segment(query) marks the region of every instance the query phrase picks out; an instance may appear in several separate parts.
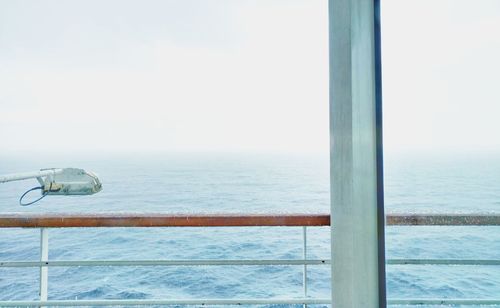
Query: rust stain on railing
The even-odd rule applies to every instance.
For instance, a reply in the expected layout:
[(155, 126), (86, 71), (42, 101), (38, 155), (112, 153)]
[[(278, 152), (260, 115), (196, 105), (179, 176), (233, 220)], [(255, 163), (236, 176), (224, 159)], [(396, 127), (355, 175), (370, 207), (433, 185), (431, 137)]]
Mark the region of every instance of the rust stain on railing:
[[(12, 228), (16, 227), (29, 228), (39, 228), (96, 227), (241, 227), (264, 226), (330, 226), (330, 214), (199, 214), (129, 213), (46, 213), (42, 214), (34, 213), (16, 213), (14, 214), (0, 214), (0, 228)], [(458, 214), (387, 214), (386, 220), (387, 225), (396, 226), (410, 225), (415, 226), (423, 225), (430, 226), (435, 225), (458, 226), (463, 225), (474, 226), (500, 226), (500, 214), (476, 214), (472, 215)]]

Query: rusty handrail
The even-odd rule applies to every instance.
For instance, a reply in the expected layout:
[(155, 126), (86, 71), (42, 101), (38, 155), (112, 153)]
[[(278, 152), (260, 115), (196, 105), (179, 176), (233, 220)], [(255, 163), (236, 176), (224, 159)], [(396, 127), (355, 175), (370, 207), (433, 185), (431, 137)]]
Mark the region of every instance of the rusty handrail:
[(195, 214), (135, 213), (106, 213), (72, 214), (62, 213), (40, 214), (17, 213), (15, 214), (0, 214), (0, 228), (13, 227), (25, 227), (29, 228), (52, 227), (200, 227), (253, 226), (327, 226), (331, 223), (329, 215), (319, 214), (212, 214)]
[[(20, 213), (0, 214), (0, 228), (6, 228), (21, 227), (25, 228), (66, 227), (222, 227), (231, 226), (238, 227), (261, 226), (330, 226), (330, 214), (176, 214), (154, 213), (48, 213), (41, 214), (35, 213)], [(500, 214), (388, 214), (386, 218), (387, 225), (411, 225), (415, 226), (422, 225), (446, 225), (450, 226), (469, 225), (482, 226), (480, 225), (500, 226)]]
[(431, 226), (500, 226), (500, 213), (490, 214), (390, 214), (386, 216), (386, 225)]

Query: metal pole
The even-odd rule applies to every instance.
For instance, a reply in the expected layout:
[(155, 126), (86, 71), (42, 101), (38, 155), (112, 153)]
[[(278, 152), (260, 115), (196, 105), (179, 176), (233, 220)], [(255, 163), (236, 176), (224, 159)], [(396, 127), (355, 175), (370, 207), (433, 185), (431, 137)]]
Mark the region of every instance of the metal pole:
[[(46, 301), (48, 298), (48, 267), (44, 266), (40, 266), (40, 288), (39, 293), (41, 301)], [(43, 262), (48, 261), (48, 251), (49, 247), (48, 234), (48, 228), (40, 228), (40, 261)]]
[(332, 303), (334, 308), (386, 308), (385, 288), (383, 203), (381, 123), (380, 68), (380, 55), (377, 51), (377, 16), (378, 0), (329, 0), (330, 70), (330, 134), (331, 146), (330, 150), (331, 178)]
[(14, 174), (10, 174), (0, 175), (0, 183), (29, 179), (34, 178), (41, 178), (46, 176), (59, 174), (63, 172), (63, 169), (45, 169), (47, 170), (43, 170), (32, 172), (18, 173)]
[[(303, 231), (303, 260), (306, 261), (307, 261), (307, 227), (305, 226), (304, 225), (302, 229)], [(303, 286), (304, 298), (307, 298), (307, 264), (304, 264), (303, 267)], [(304, 304), (303, 307), (306, 308), (307, 308), (307, 304)]]

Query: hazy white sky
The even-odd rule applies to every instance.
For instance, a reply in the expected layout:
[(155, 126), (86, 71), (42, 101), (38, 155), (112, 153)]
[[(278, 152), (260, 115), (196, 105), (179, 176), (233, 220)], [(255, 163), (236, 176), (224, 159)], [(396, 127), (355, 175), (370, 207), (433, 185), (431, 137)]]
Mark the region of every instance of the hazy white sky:
[[(217, 151), (309, 152), (328, 151), (328, 36), (326, 0), (252, 0), (88, 1), (32, 1), (0, 1), (0, 137), (4, 154), (31, 151), (78, 151), (83, 149), (101, 151)], [(464, 1), (460, 0), (382, 0), (385, 144), (387, 151), (468, 149), (500, 149), (500, 1), (492, 0)]]
[(384, 109), (385, 145), (387, 151), (409, 151), (414, 150), (434, 152), (441, 151), (459, 153), (464, 151), (499, 152), (500, 146), (500, 0), (417, 0), (382, 0)]

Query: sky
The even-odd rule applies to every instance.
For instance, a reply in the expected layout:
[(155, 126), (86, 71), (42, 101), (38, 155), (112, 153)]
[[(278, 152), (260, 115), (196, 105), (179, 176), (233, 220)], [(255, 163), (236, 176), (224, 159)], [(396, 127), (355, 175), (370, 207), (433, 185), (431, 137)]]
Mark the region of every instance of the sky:
[[(254, 152), (327, 153), (329, 147), (328, 124), (328, 35), (327, 0), (170, 0), (164, 1), (82, 0), (66, 1), (28, 0), (24, 1), (0, 1), (0, 136), (3, 154), (33, 153), (120, 152)], [(491, 150), (500, 151), (500, 91), (500, 1), (488, 0), (467, 1), (457, 0), (382, 0), (384, 130), (385, 148), (387, 152)]]
[(500, 1), (494, 0), (465, 1), (461, 0), (382, 0), (382, 45), (384, 124), (385, 149), (389, 152), (441, 152), (455, 155), (465, 152), (500, 153), (500, 56)]

